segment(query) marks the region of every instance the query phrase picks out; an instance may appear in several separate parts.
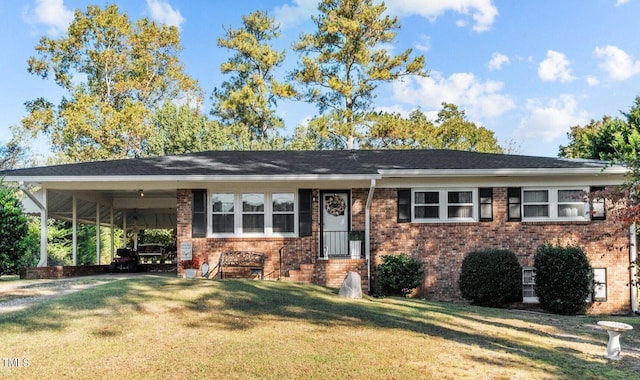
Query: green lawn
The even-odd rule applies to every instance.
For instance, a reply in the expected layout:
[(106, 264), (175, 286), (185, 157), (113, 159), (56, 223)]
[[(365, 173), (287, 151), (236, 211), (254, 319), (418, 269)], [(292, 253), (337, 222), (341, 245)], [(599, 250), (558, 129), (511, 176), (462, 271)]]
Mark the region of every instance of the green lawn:
[(569, 317), (474, 307), (465, 305), (393, 298), (349, 300), (338, 297), (336, 290), (313, 286), (279, 282), (230, 280), (226, 281), (190, 280), (156, 276), (142, 276), (131, 279), (107, 282), (37, 304), (25, 310), (0, 314), (1, 378), (133, 378), (138, 379), (177, 378), (372, 379), (557, 379), (640, 379), (640, 318), (605, 318), (633, 324), (635, 329), (622, 337), (623, 359), (617, 363), (605, 359), (607, 333), (596, 328), (597, 317)]

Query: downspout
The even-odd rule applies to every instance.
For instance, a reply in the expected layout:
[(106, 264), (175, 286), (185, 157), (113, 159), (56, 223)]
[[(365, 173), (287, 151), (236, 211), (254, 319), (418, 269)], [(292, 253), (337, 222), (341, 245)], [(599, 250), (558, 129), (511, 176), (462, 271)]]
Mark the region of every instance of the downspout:
[(637, 269), (636, 265), (637, 259), (637, 245), (636, 224), (634, 223), (630, 225), (629, 238), (629, 244), (630, 276), (630, 287), (631, 309), (633, 313), (638, 314), (638, 296)]
[(365, 255), (367, 266), (367, 288), (369, 293), (371, 293), (371, 273), (370, 250), (370, 211), (374, 193), (376, 184), (376, 179), (372, 178), (365, 208)]
[(46, 190), (44, 187), (42, 188), (43, 198), (42, 202), (35, 197), (25, 185), (24, 182), (20, 182), (19, 187), (24, 194), (40, 209), (41, 217), (40, 247), (40, 259), (36, 267), (47, 267), (47, 245), (48, 243), (47, 226), (48, 215), (46, 207), (42, 203), (47, 204)]

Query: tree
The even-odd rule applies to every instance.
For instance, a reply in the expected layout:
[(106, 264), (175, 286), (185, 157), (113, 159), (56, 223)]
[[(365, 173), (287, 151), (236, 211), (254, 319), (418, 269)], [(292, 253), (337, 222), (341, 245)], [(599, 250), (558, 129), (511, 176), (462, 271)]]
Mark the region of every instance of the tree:
[(226, 32), (225, 38), (218, 38), (218, 46), (232, 50), (236, 53), (220, 66), (222, 73), (232, 75), (230, 79), (214, 90), (212, 98), (214, 102), (211, 114), (219, 119), (222, 124), (230, 127), (239, 147), (257, 148), (255, 142), (268, 148), (271, 144), (270, 139), (274, 138), (274, 145), (282, 145), (282, 140), (274, 133), (285, 125), (282, 119), (275, 111), (278, 100), (293, 97), (294, 89), (290, 84), (279, 82), (275, 77), (274, 71), (281, 65), (285, 57), (285, 51), (276, 51), (269, 45), (270, 41), (280, 36), (280, 29), (273, 18), (269, 18), (266, 12), (257, 11), (243, 17), (243, 26), (238, 29), (229, 28)]
[(611, 215), (623, 228), (640, 221), (640, 96), (636, 98), (628, 113), (621, 112), (624, 118), (612, 118), (604, 115), (601, 121), (592, 121), (584, 127), (576, 126), (572, 127), (568, 135), (570, 141), (568, 145), (560, 148), (560, 156), (570, 158), (596, 159), (608, 161), (612, 164), (620, 164), (626, 166), (629, 170), (625, 183), (620, 186), (611, 186), (602, 191), (598, 191), (590, 194), (590, 199), (609, 199), (615, 204), (620, 204), (624, 207), (617, 207), (613, 209)]
[(393, 43), (399, 24), (396, 17), (382, 16), (386, 10), (384, 3), (374, 6), (372, 0), (322, 0), (318, 7), (320, 15), (311, 17), (318, 30), (313, 34), (302, 34), (299, 41), (294, 45), (294, 50), (300, 53), (301, 60), (299, 67), (291, 73), (291, 77), (304, 87), (300, 97), (305, 100), (316, 104), (323, 118), (318, 133), (323, 139), (340, 143), (335, 148), (354, 149), (361, 138), (367, 135), (367, 115), (371, 110), (374, 93), (380, 84), (393, 81), (407, 75), (427, 75), (424, 71), (424, 56), (411, 58), (412, 49), (408, 49), (399, 55), (392, 57), (383, 45)]
[(7, 143), (3, 146), (0, 146), (0, 170), (7, 170), (16, 168), (19, 164), (25, 160), (27, 153), (24, 147), (19, 144), (15, 139), (13, 139)]
[(28, 72), (44, 79), (51, 77), (66, 93), (58, 105), (42, 98), (26, 102), (28, 114), (22, 121), (22, 127), (33, 135), (43, 133), (50, 138), (52, 149), (61, 161), (76, 162), (91, 160), (136, 157), (141, 156), (144, 143), (151, 133), (150, 118), (153, 110), (163, 102), (181, 99), (188, 103), (199, 91), (196, 81), (185, 74), (178, 57), (181, 50), (179, 32), (176, 27), (161, 26), (144, 18), (132, 24), (126, 14), (119, 12), (117, 5), (110, 5), (103, 9), (97, 6), (88, 6), (86, 13), (76, 9), (73, 20), (64, 36), (58, 39), (43, 37), (35, 48), (37, 55), (28, 60)]
[(20, 201), (16, 196), (13, 190), (2, 185), (0, 188), (0, 275), (11, 274), (16, 274), (22, 265), (27, 249), (26, 239), (28, 235), (28, 222), (26, 217), (22, 211), (22, 205)]
[(153, 132), (144, 148), (144, 155), (172, 155), (218, 149), (225, 149), (230, 142), (221, 127), (216, 121), (210, 120), (199, 112), (199, 108), (193, 108), (185, 104), (179, 106), (167, 101), (162, 107), (156, 110), (151, 120), (151, 124)]
[(456, 105), (448, 103), (442, 103), (443, 108), (438, 114), (436, 133), (436, 146), (433, 148), (473, 151), (477, 152), (498, 153), (503, 153), (503, 149), (499, 145), (494, 136), (493, 132), (483, 127), (479, 127), (474, 123), (467, 120), (464, 110), (459, 110)]
[(362, 139), (362, 146), (368, 148), (397, 149), (449, 149), (493, 153), (504, 153), (496, 139), (493, 132), (483, 127), (479, 127), (473, 122), (467, 120), (464, 111), (459, 109), (455, 104), (443, 103), (443, 108), (438, 114), (438, 118), (434, 124), (421, 110), (417, 109), (411, 112), (407, 119), (398, 114), (380, 113), (371, 113), (368, 119), (371, 123), (369, 135)]

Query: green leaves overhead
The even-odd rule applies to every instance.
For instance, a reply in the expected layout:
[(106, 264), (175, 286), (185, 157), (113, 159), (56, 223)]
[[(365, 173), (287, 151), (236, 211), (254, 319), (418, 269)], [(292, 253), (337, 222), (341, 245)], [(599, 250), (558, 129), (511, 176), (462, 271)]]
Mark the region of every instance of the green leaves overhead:
[(26, 102), (28, 114), (23, 120), (22, 126), (34, 135), (42, 133), (50, 137), (53, 149), (60, 161), (74, 162), (100, 159), (140, 157), (143, 143), (151, 132), (150, 117), (154, 109), (167, 100), (187, 102), (198, 97), (200, 91), (195, 80), (186, 75), (178, 57), (181, 49), (178, 28), (157, 24), (146, 19), (139, 20), (133, 25), (125, 13), (120, 13), (117, 5), (110, 5), (103, 9), (96, 6), (89, 6), (85, 12), (77, 10), (65, 36), (58, 39), (43, 37), (35, 48), (37, 55), (28, 60), (28, 71), (44, 79), (52, 78), (66, 93), (58, 105), (43, 99)]
[(365, 116), (372, 110), (372, 102), (376, 88), (382, 83), (394, 80), (406, 75), (416, 75), (425, 76), (423, 55), (411, 59), (411, 48), (396, 56), (390, 55), (385, 48), (385, 44), (392, 44), (396, 35), (395, 30), (400, 28), (397, 18), (383, 15), (386, 9), (384, 3), (375, 6), (371, 0), (322, 0), (318, 8), (320, 15), (312, 18), (318, 30), (313, 34), (303, 34), (293, 48), (300, 53), (301, 60), (298, 68), (291, 73), (291, 77), (303, 86), (300, 98), (316, 104), (321, 114), (326, 114), (327, 130), (320, 133), (339, 141), (337, 148), (353, 149), (362, 137), (368, 134), (368, 127)]
[(285, 57), (285, 51), (276, 51), (269, 45), (270, 41), (280, 36), (279, 26), (264, 12), (257, 11), (243, 17), (243, 26), (238, 29), (227, 28), (225, 37), (218, 39), (218, 46), (232, 50), (235, 54), (221, 65), (221, 72), (232, 75), (230, 79), (214, 90), (212, 114), (223, 124), (229, 127), (237, 145), (241, 148), (251, 146), (255, 148), (256, 144), (274, 147), (270, 139), (278, 139), (274, 132), (285, 124), (275, 109), (279, 99), (291, 98), (296, 93), (290, 84), (279, 82), (274, 75), (276, 68), (281, 65)]

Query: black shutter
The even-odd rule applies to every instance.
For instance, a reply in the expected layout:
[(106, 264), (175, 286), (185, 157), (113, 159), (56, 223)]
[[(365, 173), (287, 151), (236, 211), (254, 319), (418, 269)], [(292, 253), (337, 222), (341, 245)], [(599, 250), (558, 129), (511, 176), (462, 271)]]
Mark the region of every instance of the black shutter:
[(397, 189), (397, 223), (406, 223), (411, 222), (411, 189)]
[(201, 237), (206, 237), (207, 215), (207, 194), (206, 190), (193, 190), (192, 213), (192, 237), (196, 238)]
[[(591, 200), (591, 220), (606, 220), (606, 206), (605, 202), (606, 202), (604, 198), (596, 198)], [(592, 186), (590, 189), (590, 193), (592, 194), (596, 192), (601, 192), (605, 190), (605, 186)]]
[(312, 235), (312, 189), (299, 189), (298, 194), (298, 210), (299, 232), (300, 237), (308, 236)]
[(480, 188), (479, 191), (480, 221), (493, 221), (493, 188)]
[(522, 219), (521, 194), (521, 188), (508, 188), (507, 194), (508, 212), (508, 221), (519, 221)]

